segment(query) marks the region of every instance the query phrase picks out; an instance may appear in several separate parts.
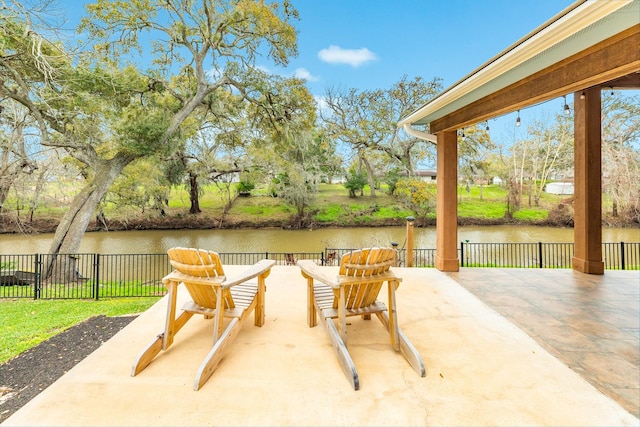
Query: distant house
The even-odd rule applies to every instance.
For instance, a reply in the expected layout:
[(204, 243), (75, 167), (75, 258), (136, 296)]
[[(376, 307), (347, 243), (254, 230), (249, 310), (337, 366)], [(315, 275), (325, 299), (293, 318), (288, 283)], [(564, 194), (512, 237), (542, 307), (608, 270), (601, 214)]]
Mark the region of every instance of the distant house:
[(567, 195), (574, 195), (574, 184), (570, 182), (554, 182), (546, 185), (545, 188), (545, 192), (550, 194)]
[[(416, 170), (412, 175), (413, 178), (416, 178), (426, 182), (435, 182), (437, 174), (435, 170)], [(407, 174), (408, 173), (404, 172), (401, 172), (400, 175), (406, 178)]]
[(503, 184), (503, 180), (500, 177), (496, 176), (492, 178), (492, 183), (495, 185), (501, 185)]

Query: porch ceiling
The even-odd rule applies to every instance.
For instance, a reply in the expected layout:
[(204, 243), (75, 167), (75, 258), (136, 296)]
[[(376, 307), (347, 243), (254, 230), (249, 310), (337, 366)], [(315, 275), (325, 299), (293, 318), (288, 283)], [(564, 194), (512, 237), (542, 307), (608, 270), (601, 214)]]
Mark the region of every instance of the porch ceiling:
[(569, 7), (449, 88), (425, 105), (400, 121), (399, 125), (429, 125), (430, 133), (456, 129), (570, 93), (596, 86), (619, 88), (640, 87), (640, 0), (601, 1), (597, 0), (580, 0)]

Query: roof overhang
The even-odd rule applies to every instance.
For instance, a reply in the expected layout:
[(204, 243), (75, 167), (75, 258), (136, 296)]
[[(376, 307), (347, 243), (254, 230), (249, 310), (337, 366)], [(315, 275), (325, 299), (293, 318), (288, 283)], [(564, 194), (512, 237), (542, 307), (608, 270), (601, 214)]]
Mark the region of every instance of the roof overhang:
[(443, 92), (423, 106), (400, 121), (397, 126), (428, 125), (430, 133), (457, 129), (573, 92), (596, 86), (627, 87), (640, 87), (640, 4), (640, 0), (617, 0), (613, 1), (581, 0), (572, 5)]

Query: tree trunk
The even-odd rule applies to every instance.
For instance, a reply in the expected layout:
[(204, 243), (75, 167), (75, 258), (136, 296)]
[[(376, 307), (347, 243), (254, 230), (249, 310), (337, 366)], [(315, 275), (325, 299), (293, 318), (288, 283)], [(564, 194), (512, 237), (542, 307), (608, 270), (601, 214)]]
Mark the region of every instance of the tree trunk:
[(33, 215), (39, 204), (40, 198), (42, 194), (46, 181), (47, 176), (49, 171), (47, 166), (41, 166), (38, 176), (34, 192), (29, 205), (30, 205), (29, 210), (30, 222), (32, 222)]
[(0, 171), (3, 175), (0, 175), (0, 209), (2, 208), (5, 202), (11, 188), (20, 177), (24, 170), (26, 169), (28, 174), (29, 173), (36, 168), (26, 159), (20, 159), (13, 161), (7, 157), (6, 163), (5, 165), (4, 152), (0, 161)]
[(369, 163), (366, 158), (363, 156), (359, 158), (366, 168), (368, 180), (370, 188), (370, 195), (373, 199), (374, 198), (376, 197), (375, 190), (375, 178), (374, 173)]
[(202, 212), (199, 206), (199, 196), (198, 175), (190, 171), (189, 173), (190, 193), (190, 202), (191, 204), (189, 214), (198, 214)]
[(128, 164), (134, 159), (130, 157), (116, 157), (107, 161), (103, 161), (97, 166), (95, 177), (75, 197), (56, 230), (49, 252), (50, 256), (44, 271), (44, 278), (50, 281), (72, 281), (78, 278), (75, 272), (75, 258), (68, 256), (78, 252), (82, 239), (98, 204), (110, 186)]

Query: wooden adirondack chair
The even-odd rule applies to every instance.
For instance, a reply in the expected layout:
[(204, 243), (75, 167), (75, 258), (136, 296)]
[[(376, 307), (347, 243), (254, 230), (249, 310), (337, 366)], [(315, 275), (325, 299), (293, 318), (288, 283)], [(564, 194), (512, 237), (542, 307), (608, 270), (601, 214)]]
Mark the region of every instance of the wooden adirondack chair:
[(292, 253), (286, 253), (285, 255), (285, 259), (286, 265), (295, 265), (297, 261)]
[[(338, 276), (330, 277), (327, 273), (327, 268), (319, 266), (311, 260), (299, 260), (298, 265), (307, 281), (308, 289), (308, 323), (310, 328), (317, 325), (317, 314), (325, 326), (343, 371), (355, 390), (359, 390), (359, 379), (355, 366), (347, 348), (346, 316), (361, 316), (368, 320), (374, 313), (388, 331), (392, 347), (403, 354), (413, 368), (422, 378), (426, 375), (421, 356), (398, 326), (395, 292), (401, 280), (389, 268), (395, 263), (396, 251), (390, 248), (370, 248), (351, 252), (342, 256)], [(388, 286), (389, 311), (385, 304), (377, 300), (378, 295), (385, 280)]]
[[(255, 326), (262, 327), (265, 315), (264, 307), (265, 280), (276, 261), (266, 259), (259, 261), (237, 277), (226, 279), (218, 253), (200, 249), (186, 248), (173, 248), (167, 251), (174, 271), (162, 279), (168, 290), (168, 303), (165, 330), (154, 339), (139, 355), (133, 365), (131, 375), (135, 376), (150, 364), (161, 350), (167, 350), (174, 340), (176, 334), (194, 314), (202, 314), (207, 319), (213, 319), (213, 346), (198, 369), (194, 384), (194, 390), (198, 390), (210, 377), (220, 361), (225, 348), (231, 344), (247, 315), (253, 310), (255, 311)], [(179, 284), (184, 284), (193, 300), (186, 303), (176, 319), (176, 298)], [(231, 319), (223, 330), (225, 317)], [(257, 282), (249, 281), (257, 277)]]

